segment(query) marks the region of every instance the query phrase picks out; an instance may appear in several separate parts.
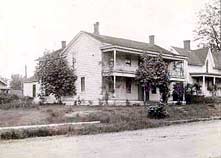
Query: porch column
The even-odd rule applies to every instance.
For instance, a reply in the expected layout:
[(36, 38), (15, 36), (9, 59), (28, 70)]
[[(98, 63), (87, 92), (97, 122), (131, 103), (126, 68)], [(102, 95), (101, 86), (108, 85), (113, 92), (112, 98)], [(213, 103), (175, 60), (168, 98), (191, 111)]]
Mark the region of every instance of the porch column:
[(116, 68), (116, 49), (114, 49), (114, 64), (113, 67), (115, 71)]
[(113, 95), (115, 99), (116, 97), (116, 76), (114, 74), (113, 78), (114, 77), (113, 83), (114, 82), (113, 88), (114, 90), (114, 94)]
[(216, 77), (214, 77), (213, 80), (213, 85), (217, 84), (216, 83)]
[[(213, 87), (215, 88), (216, 84), (216, 77), (214, 75), (213, 82)], [(214, 88), (213, 95), (216, 96), (216, 91)]]
[(206, 87), (205, 82), (205, 76), (203, 76), (202, 91), (202, 92), (205, 96)]

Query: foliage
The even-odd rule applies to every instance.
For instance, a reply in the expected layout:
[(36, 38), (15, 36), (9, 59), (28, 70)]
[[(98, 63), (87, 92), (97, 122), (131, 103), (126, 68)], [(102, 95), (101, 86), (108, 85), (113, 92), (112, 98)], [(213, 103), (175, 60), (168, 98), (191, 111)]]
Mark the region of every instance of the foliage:
[(162, 93), (162, 100), (166, 102), (168, 97), (169, 91), (169, 87), (168, 89), (169, 84), (168, 71), (168, 66), (166, 62), (163, 59), (161, 55), (154, 57), (149, 56), (145, 54), (144, 53), (141, 57), (141, 61), (138, 68), (136, 72), (136, 80), (137, 80), (142, 83), (142, 84), (144, 87), (146, 92), (148, 92), (150, 89), (151, 85), (153, 85), (160, 88), (160, 92)]
[(150, 118), (161, 119), (169, 116), (168, 112), (167, 112), (164, 104), (158, 104), (160, 105), (150, 106), (148, 109), (148, 117)]
[(48, 53), (50, 54), (45, 54), (44, 57), (39, 60), (38, 65), (36, 70), (36, 74), (41, 85), (42, 91), (42, 93), (46, 93), (48, 95), (52, 94), (56, 97), (59, 102), (61, 101), (61, 96), (74, 95), (76, 94), (75, 82), (77, 78), (74, 72), (73, 68), (70, 67), (67, 62), (64, 56), (58, 53)]
[(214, 0), (210, 3), (206, 4), (204, 8), (199, 12), (198, 19), (198, 25), (195, 31), (196, 33), (196, 40), (200, 40), (202, 45), (211, 47), (212, 49), (219, 50), (220, 52), (221, 48), (221, 7), (220, 0)]
[(197, 83), (193, 84), (187, 84), (185, 87), (185, 98), (186, 104), (191, 104), (193, 101), (194, 93), (197, 97), (198, 96), (200, 92), (200, 88), (201, 86)]
[(11, 74), (10, 88), (14, 90), (22, 90), (23, 88), (23, 81), (24, 81), (23, 77), (19, 74), (13, 74), (12, 76)]
[(216, 101), (217, 100), (213, 97), (210, 97), (200, 96), (195, 95), (193, 96), (192, 97), (191, 103), (196, 104), (200, 104), (215, 103)]
[(2, 104), (9, 103), (13, 101), (18, 100), (18, 96), (14, 95), (15, 94), (11, 95), (13, 94), (0, 93), (0, 104)]
[(214, 96), (216, 95), (217, 87), (216, 85), (209, 85), (207, 88), (207, 90), (211, 92), (213, 97)]
[(8, 95), (3, 97), (3, 95), (0, 95), (0, 109), (7, 109), (5, 110), (11, 109), (26, 108), (34, 108), (38, 107), (38, 105), (33, 103), (33, 98), (29, 97), (27, 97), (19, 98), (18, 96), (14, 95)]

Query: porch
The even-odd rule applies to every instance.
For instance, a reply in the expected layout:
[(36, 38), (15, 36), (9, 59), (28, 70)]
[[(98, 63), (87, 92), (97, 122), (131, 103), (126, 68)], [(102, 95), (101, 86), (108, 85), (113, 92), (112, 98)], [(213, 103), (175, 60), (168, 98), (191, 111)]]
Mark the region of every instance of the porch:
[[(108, 98), (114, 100), (130, 100), (143, 101), (146, 96), (145, 100), (156, 101), (160, 101), (161, 96), (160, 95), (159, 88), (152, 87), (148, 95), (144, 95), (144, 88), (140, 85), (138, 81), (135, 80), (136, 72), (139, 66), (140, 61), (140, 57), (143, 53), (147, 53), (151, 56), (155, 56), (160, 53), (152, 52), (138, 52), (134, 50), (133, 51), (124, 49), (116, 48), (112, 47), (114, 48), (102, 49), (102, 62), (103, 90), (103, 95), (105, 95), (104, 93), (108, 93)], [(179, 81), (180, 82), (184, 82), (185, 78), (185, 74), (184, 69), (185, 62), (183, 58), (181, 58), (174, 56), (169, 57), (162, 54), (164, 61), (168, 63), (169, 78), (171, 82)]]
[(200, 93), (201, 94), (205, 96), (221, 96), (221, 76), (220, 74), (204, 73), (190, 73), (191, 76), (193, 80), (193, 83), (197, 83), (198, 84), (201, 86)]

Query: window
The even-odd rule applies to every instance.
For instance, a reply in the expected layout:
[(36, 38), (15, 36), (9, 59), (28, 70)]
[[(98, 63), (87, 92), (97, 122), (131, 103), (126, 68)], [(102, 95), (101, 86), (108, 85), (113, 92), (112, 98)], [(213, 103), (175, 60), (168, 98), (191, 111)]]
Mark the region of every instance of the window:
[(33, 87), (32, 91), (33, 89), (33, 98), (36, 97), (36, 85), (34, 83)]
[(81, 92), (84, 92), (85, 90), (85, 77), (81, 77)]
[(131, 56), (129, 55), (127, 55), (125, 59), (125, 64), (131, 66)]
[(131, 93), (131, 86), (132, 82), (131, 78), (126, 78), (126, 91), (127, 93)]

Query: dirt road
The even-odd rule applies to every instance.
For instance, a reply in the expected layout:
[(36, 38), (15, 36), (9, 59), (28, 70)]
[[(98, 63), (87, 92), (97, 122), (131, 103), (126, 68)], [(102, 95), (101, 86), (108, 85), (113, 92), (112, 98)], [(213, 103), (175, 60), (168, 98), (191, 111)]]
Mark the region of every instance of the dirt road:
[(158, 128), (134, 131), (115, 133), (94, 135), (66, 137), (67, 136), (52, 137), (10, 141), (4, 141), (0, 142), (0, 158), (216, 158), (221, 157), (221, 121), (211, 121), (207, 122), (202, 122)]

